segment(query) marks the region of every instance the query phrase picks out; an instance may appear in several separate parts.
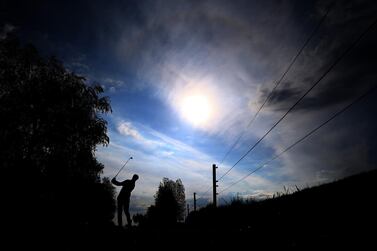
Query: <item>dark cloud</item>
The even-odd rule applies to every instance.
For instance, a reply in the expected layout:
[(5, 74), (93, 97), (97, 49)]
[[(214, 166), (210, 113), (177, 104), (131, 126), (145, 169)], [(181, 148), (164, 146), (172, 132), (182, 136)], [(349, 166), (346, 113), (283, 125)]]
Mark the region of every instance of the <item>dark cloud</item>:
[[(267, 105), (272, 109), (277, 110), (285, 110), (289, 107), (326, 72), (329, 67), (356, 39), (374, 20), (377, 7), (364, 4), (360, 4), (354, 9), (350, 10), (347, 4), (339, 11), (334, 10), (331, 14), (328, 22), (324, 30), (317, 35), (318, 43), (316, 46), (311, 45), (306, 49), (292, 69), (301, 67), (300, 76), (297, 76), (295, 70), (288, 74), (286, 78), (288, 82), (281, 84), (277, 90), (276, 89)], [(353, 50), (343, 58), (335, 67), (296, 108), (295, 111), (316, 110), (323, 109), (328, 107), (350, 101), (373, 86), (377, 83), (377, 75), (375, 69), (377, 62), (377, 25), (375, 25)], [(262, 89), (261, 103), (269, 94), (271, 89)], [(344, 17), (337, 17), (337, 23), (334, 23), (331, 15), (340, 16), (339, 12), (343, 13)], [(342, 8), (340, 5), (334, 8)], [(299, 62), (303, 63), (301, 66)]]
[(282, 89), (276, 89), (273, 93), (268, 89), (263, 89), (261, 95), (260, 103), (263, 103), (266, 98), (270, 95), (268, 103), (271, 106), (278, 107), (279, 110), (285, 110), (290, 107), (289, 106), (290, 102), (297, 99), (301, 93), (301, 92), (298, 88), (294, 87), (292, 87), (292, 83), (287, 82), (281, 84), (285, 87)]

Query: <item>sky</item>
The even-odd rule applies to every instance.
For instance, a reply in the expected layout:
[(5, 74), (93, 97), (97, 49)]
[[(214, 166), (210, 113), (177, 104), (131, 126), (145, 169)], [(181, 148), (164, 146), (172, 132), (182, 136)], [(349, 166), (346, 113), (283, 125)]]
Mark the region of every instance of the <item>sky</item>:
[[(217, 174), (219, 178), (240, 159), (329, 68), (374, 21), (377, 13), (377, 4), (373, 1), (336, 1), (330, 8), (330, 1), (158, 1), (79, 1), (5, 1), (0, 4), (1, 38), (9, 31), (16, 31), (22, 43), (32, 43), (43, 56), (57, 56), (70, 71), (86, 77), (88, 85), (100, 84), (111, 101), (112, 113), (103, 115), (108, 122), (108, 133), (111, 143), (106, 147), (98, 146), (96, 156), (105, 167), (103, 177), (113, 177), (129, 157), (133, 157), (118, 177), (119, 181), (130, 177), (136, 172), (140, 177), (132, 196), (132, 212), (144, 212), (153, 202), (153, 197), (162, 178), (181, 179), (185, 187), (187, 201), (192, 204), (192, 193), (197, 192), (200, 206), (210, 201), (212, 177), (212, 164), (218, 164)], [(377, 93), (374, 92), (293, 148), (242, 181), (219, 194), (221, 204), (235, 196), (262, 198), (287, 188), (313, 186), (376, 168), (376, 131)], [(220, 192), (298, 140), (372, 87), (377, 84), (377, 28), (375, 24), (363, 37), (282, 121), (218, 183)], [(328, 14), (252, 124), (248, 124), (329, 8)], [(223, 162), (223, 158), (241, 134), (241, 139)]]

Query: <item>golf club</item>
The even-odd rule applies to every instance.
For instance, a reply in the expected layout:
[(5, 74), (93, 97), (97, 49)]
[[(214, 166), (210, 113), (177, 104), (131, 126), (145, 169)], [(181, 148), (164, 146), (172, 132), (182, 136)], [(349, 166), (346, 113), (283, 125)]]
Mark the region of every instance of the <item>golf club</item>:
[(115, 179), (118, 175), (126, 165), (129, 161), (130, 160), (134, 158), (132, 157), (130, 157), (120, 169), (118, 172), (114, 177)]

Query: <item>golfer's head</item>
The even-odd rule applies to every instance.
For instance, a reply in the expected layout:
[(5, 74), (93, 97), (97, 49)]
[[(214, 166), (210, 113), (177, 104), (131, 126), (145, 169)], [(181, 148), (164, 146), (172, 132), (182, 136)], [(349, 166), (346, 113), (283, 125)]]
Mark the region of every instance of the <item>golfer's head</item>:
[(136, 174), (134, 174), (132, 178), (133, 181), (135, 181), (139, 179), (139, 176)]

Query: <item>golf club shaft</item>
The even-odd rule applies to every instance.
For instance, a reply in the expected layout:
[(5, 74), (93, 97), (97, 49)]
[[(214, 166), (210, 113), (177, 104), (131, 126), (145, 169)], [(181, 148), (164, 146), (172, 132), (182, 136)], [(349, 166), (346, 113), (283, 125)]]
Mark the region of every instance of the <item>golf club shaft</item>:
[(120, 169), (118, 172), (114, 177), (115, 179), (118, 175), (126, 165), (129, 161), (129, 160), (133, 158), (131, 156)]

